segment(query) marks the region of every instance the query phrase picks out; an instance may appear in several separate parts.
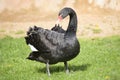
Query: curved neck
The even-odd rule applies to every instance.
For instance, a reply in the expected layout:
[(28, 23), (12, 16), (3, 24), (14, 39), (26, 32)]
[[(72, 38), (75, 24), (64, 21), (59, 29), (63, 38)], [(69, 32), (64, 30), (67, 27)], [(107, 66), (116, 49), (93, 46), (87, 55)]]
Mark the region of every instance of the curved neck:
[(70, 18), (68, 26), (66, 33), (66, 35), (73, 36), (71, 35), (76, 35), (77, 27), (77, 17), (75, 12), (73, 11), (69, 13)]

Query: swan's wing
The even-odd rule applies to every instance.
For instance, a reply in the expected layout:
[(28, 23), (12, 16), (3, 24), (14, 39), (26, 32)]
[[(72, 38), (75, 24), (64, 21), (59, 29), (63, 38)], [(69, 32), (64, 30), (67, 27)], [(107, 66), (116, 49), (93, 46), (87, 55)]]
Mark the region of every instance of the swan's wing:
[(65, 33), (65, 31), (61, 26), (57, 25), (55, 25), (51, 30), (55, 31), (59, 33)]
[(63, 34), (53, 31), (45, 29), (38, 27), (40, 28), (36, 27), (38, 28), (33, 28), (33, 30), (29, 31), (28, 30), (29, 34), (26, 39), (27, 44), (31, 44), (32, 45), (39, 51), (43, 53), (48, 53), (52, 50), (55, 49), (62, 44), (63, 44), (64, 40), (64, 34)]

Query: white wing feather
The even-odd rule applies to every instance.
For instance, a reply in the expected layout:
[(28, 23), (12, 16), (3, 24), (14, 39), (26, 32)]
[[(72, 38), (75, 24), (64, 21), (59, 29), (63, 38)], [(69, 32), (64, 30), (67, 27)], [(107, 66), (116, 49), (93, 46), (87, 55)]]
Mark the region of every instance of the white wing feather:
[(32, 51), (38, 51), (33, 45), (29, 44), (28, 44), (30, 47)]

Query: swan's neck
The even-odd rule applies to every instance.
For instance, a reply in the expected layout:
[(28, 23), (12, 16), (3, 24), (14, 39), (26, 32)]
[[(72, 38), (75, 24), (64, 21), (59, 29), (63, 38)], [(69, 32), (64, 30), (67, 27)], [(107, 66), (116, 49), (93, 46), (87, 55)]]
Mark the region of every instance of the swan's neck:
[(70, 16), (70, 18), (68, 27), (66, 33), (66, 35), (72, 36), (76, 35), (77, 27), (77, 18), (76, 13), (72, 13), (68, 15)]

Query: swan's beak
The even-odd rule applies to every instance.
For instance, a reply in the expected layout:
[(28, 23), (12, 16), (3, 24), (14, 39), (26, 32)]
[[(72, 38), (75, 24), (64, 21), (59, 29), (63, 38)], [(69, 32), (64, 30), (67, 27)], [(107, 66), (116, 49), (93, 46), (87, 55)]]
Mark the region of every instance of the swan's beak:
[(56, 25), (59, 25), (60, 21), (63, 19), (61, 15), (59, 17), (58, 15), (58, 20), (56, 21)]

